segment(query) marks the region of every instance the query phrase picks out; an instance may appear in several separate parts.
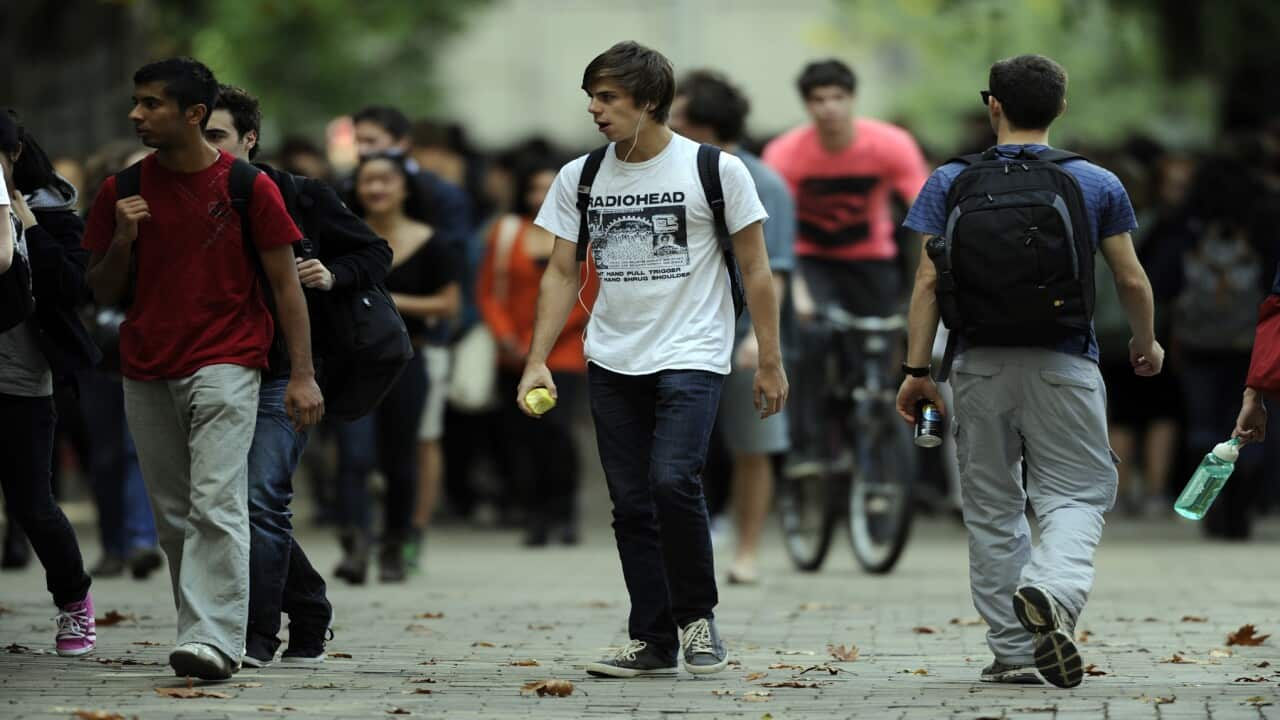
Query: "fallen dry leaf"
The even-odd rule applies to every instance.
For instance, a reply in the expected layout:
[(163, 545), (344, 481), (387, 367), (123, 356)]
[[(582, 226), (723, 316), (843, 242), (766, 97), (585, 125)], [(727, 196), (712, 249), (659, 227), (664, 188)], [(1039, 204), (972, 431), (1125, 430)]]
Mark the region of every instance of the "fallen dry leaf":
[(428, 695), (434, 694), (431, 689), (423, 688), (419, 688), (414, 690), (413, 694)]
[(394, 715), (410, 715), (413, 713), (407, 709), (396, 707), (396, 708), (387, 709), (386, 713)]
[(611, 603), (605, 601), (595, 600), (594, 601), (590, 601), (584, 604), (584, 607), (595, 609), (607, 609), (612, 607)]
[(30, 652), (32, 648), (15, 643), (13, 643), (6, 647), (6, 651), (11, 654), (25, 654)]
[(106, 615), (95, 619), (96, 625), (100, 627), (111, 626), (116, 625), (127, 620), (136, 622), (136, 617), (132, 615), (123, 614), (114, 609), (109, 611)]
[(1106, 676), (1108, 673), (1098, 668), (1093, 663), (1084, 668), (1084, 673), (1089, 676), (1099, 677), (1100, 676)]
[(922, 668), (911, 672), (910, 674), (922, 676), (926, 676), (930, 674), (927, 670)]
[(777, 688), (813, 689), (823, 687), (825, 683), (813, 681), (807, 681), (791, 680), (787, 681), (762, 683), (762, 687)]
[(768, 702), (772, 695), (771, 691), (764, 690), (762, 691), (749, 691), (743, 695), (743, 700), (746, 702)]
[(241, 689), (258, 688), (263, 687), (263, 684), (258, 682), (242, 682), (229, 685), (228, 687)]
[(433, 659), (431, 660), (423, 661), (417, 664), (423, 666), (432, 666), (438, 663)]
[(352, 659), (352, 655), (350, 653), (340, 652), (328, 652), (327, 655), (328, 658), (345, 659)]
[(768, 673), (766, 672), (754, 672), (749, 674), (744, 677), (744, 681), (751, 682), (767, 677)]
[(813, 665), (803, 669), (799, 674), (802, 675), (812, 671), (826, 671), (830, 675), (835, 675), (841, 672), (847, 672), (840, 668), (834, 667), (828, 664), (823, 664), (819, 665)]
[(126, 720), (124, 715), (105, 710), (88, 710), (76, 709), (73, 714), (79, 720)]
[(150, 641), (140, 641), (131, 643), (132, 645), (148, 647), (157, 647), (164, 646), (167, 644), (163, 643)]
[(1208, 618), (1199, 616), (1186, 615), (1181, 618), (1181, 622), (1186, 623), (1204, 623), (1208, 621)]
[(161, 666), (163, 663), (151, 661), (141, 661), (130, 658), (118, 658), (96, 657), (91, 660), (100, 664), (107, 665), (136, 666)]
[(1231, 646), (1237, 645), (1244, 646), (1258, 646), (1263, 644), (1271, 635), (1256, 635), (1257, 630), (1255, 626), (1251, 624), (1242, 625), (1235, 633), (1228, 634), (1226, 645)]
[(534, 659), (529, 659), (525, 660), (521, 660), (513, 661), (509, 664), (512, 666), (519, 667), (535, 667), (539, 666), (539, 662)]
[(710, 692), (715, 696), (730, 696), (734, 694), (733, 690), (721, 689), (717, 689)]
[(1259, 676), (1257, 677), (1241, 677), (1237, 678), (1232, 682), (1239, 683), (1257, 683), (1266, 682), (1269, 680), (1265, 677)]
[(484, 641), (473, 642), (472, 647), (494, 648), (496, 645), (490, 642)]
[(1171, 664), (1199, 664), (1199, 662), (1185, 657), (1180, 654), (1176, 653), (1171, 656), (1171, 657), (1161, 660), (1160, 663)]
[(440, 612), (427, 612), (414, 615), (415, 619), (439, 619), (444, 618), (444, 613)]
[(804, 670), (805, 666), (783, 663), (776, 663), (768, 666), (769, 669), (784, 670)]
[(774, 654), (786, 656), (796, 656), (805, 655), (812, 656), (817, 654), (813, 651), (782, 649), (776, 649)]
[(1143, 622), (1148, 623), (1156, 623), (1160, 622), (1160, 619), (1155, 617), (1147, 617), (1143, 619)]
[(3, 615), (14, 611), (6, 606), (0, 605), (0, 615)]
[(1174, 703), (1176, 700), (1176, 696), (1158, 697), (1152, 697), (1143, 695), (1138, 698), (1140, 701), (1152, 704), (1161, 705)]
[(228, 699), (232, 696), (219, 692), (202, 690), (189, 687), (179, 687), (177, 688), (154, 688), (155, 692), (160, 696), (178, 699), (210, 698), (221, 699)]
[(949, 624), (953, 625), (969, 627), (983, 626), (987, 623), (981, 618), (971, 618), (967, 619), (957, 618), (952, 618), (949, 622)]
[(834, 609), (834, 605), (826, 603), (814, 602), (804, 602), (797, 608), (802, 611), (818, 611)]
[(1234, 652), (1228, 649), (1214, 649), (1209, 654), (1211, 658), (1228, 658), (1233, 656)]
[(297, 689), (337, 689), (339, 686), (333, 683), (326, 683), (324, 684), (305, 684), (298, 686), (293, 686)]
[(1082, 643), (1088, 643), (1093, 635), (1092, 631), (1088, 630), (1085, 630), (1080, 633), (1078, 637), (1078, 641)]
[(405, 631), (409, 632), (428, 633), (432, 633), (435, 631), (426, 625), (418, 623), (413, 623), (405, 627)]
[(933, 628), (925, 626), (919, 626), (912, 628), (912, 632), (916, 634), (935, 634), (939, 631)]
[(851, 645), (847, 648), (843, 645), (828, 645), (827, 650), (835, 660), (843, 662), (852, 662), (857, 660), (860, 652), (859, 648), (855, 645)]
[(1270, 706), (1273, 704), (1268, 698), (1260, 696), (1253, 696), (1245, 700), (1245, 703), (1251, 704), (1255, 707), (1263, 707)]
[(527, 630), (538, 631), (549, 631), (555, 629), (555, 625), (535, 625), (531, 624), (527, 626)]
[(522, 686), (521, 692), (535, 692), (540, 697), (548, 695), (556, 697), (566, 697), (572, 694), (575, 688), (572, 682), (565, 680), (554, 680), (548, 680), (529, 682)]

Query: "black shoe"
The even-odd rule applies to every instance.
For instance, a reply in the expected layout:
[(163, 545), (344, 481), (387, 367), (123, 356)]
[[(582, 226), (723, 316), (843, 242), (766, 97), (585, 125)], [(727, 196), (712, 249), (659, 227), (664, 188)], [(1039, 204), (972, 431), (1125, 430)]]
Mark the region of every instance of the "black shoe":
[(290, 621), (289, 629), (289, 643), (281, 658), (283, 664), (306, 664), (311, 665), (323, 663), (326, 657), (326, 642), (333, 639), (334, 635), (332, 628), (334, 617), (332, 606), (330, 606), (329, 619), (322, 625), (312, 625)]
[(549, 544), (550, 535), (549, 528), (545, 523), (539, 522), (533, 522), (527, 528), (523, 543), (524, 547), (544, 547)]
[(361, 585), (365, 583), (367, 574), (370, 550), (368, 539), (362, 531), (348, 530), (343, 533), (340, 540), (344, 553), (340, 562), (334, 571), (334, 575), (354, 585)]
[(31, 551), (26, 535), (22, 530), (14, 525), (10, 525), (3, 541), (3, 550), (0, 556), (0, 569), (7, 570), (24, 568), (30, 563)]
[(247, 634), (245, 651), (242, 657), (242, 664), (247, 667), (254, 668), (265, 668), (273, 663), (275, 656), (275, 652), (280, 642), (275, 638), (268, 638), (251, 631)]
[(1074, 641), (1074, 622), (1064, 608), (1042, 587), (1030, 585), (1017, 589), (1013, 600), (1014, 610), (1021, 624), (1036, 636), (1035, 657), (1036, 667), (1045, 680), (1059, 687), (1070, 688), (1078, 686), (1083, 680), (1083, 663)]
[(990, 683), (1040, 685), (1042, 681), (1031, 668), (1033, 666), (1018, 666), (1008, 665), (996, 660), (981, 671), (980, 681)]
[(586, 670), (588, 674), (598, 677), (629, 678), (640, 676), (674, 676), (678, 670), (676, 659), (669, 654), (660, 652), (643, 641), (631, 640), (628, 644), (613, 654), (598, 661), (587, 663)]
[(161, 567), (163, 563), (163, 559), (159, 550), (153, 547), (139, 548), (131, 552), (127, 561), (132, 577), (137, 580), (146, 580), (149, 575)]
[(689, 624), (680, 629), (680, 639), (684, 668), (689, 672), (696, 675), (717, 673), (727, 668), (728, 663), (727, 653), (719, 635), (714, 621), (709, 619), (700, 619)]
[(405, 546), (403, 542), (392, 536), (388, 536), (383, 540), (379, 556), (379, 580), (384, 583), (401, 583), (407, 579), (407, 568), (405, 560)]
[(96, 579), (117, 577), (123, 574), (125, 567), (125, 560), (121, 557), (114, 554), (106, 553), (100, 559), (88, 572), (91, 577)]
[(579, 545), (580, 537), (578, 528), (575, 522), (566, 522), (559, 528), (559, 540), (563, 545), (574, 546)]

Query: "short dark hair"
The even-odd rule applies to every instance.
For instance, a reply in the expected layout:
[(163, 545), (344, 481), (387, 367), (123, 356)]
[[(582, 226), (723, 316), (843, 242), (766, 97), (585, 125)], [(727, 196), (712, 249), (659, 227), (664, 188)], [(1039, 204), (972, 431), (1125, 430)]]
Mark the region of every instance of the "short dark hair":
[(21, 149), (21, 154), (13, 165), (13, 184), (21, 192), (30, 194), (42, 188), (54, 185), (57, 181), (57, 175), (52, 163), (43, 149), (21, 123), (20, 117), (13, 109), (0, 113), (0, 150), (11, 155)]
[(702, 126), (710, 127), (720, 141), (726, 143), (736, 143), (741, 139), (745, 128), (745, 120), (750, 110), (750, 102), (724, 75), (710, 70), (695, 70), (684, 77), (675, 94), (686, 98), (685, 113), (688, 122)]
[(606, 80), (615, 81), (632, 97), (638, 107), (651, 105), (654, 118), (661, 123), (667, 121), (674, 96), (674, 70), (670, 61), (659, 52), (632, 41), (626, 41), (615, 44), (608, 50), (594, 58), (584, 71), (582, 89), (589, 92), (595, 83)]
[(360, 173), (366, 165), (372, 162), (384, 160), (390, 162), (397, 173), (404, 179), (406, 192), (403, 210), (408, 217), (420, 220), (430, 217), (430, 206), (422, 186), (415, 176), (408, 168), (405, 157), (397, 153), (381, 152), (361, 158), (352, 175), (352, 185), (349, 205), (353, 213), (362, 218), (367, 217), (367, 211), (360, 202), (357, 190)]
[(837, 86), (845, 89), (851, 94), (856, 93), (857, 85), (857, 78), (850, 66), (838, 59), (833, 58), (812, 62), (806, 65), (797, 79), (797, 87), (802, 97), (806, 99), (812, 91), (820, 87)]
[(531, 217), (538, 213), (539, 207), (529, 207), (526, 197), (535, 177), (542, 172), (558, 173), (564, 163), (560, 158), (553, 154), (530, 156), (517, 162), (514, 168), (514, 211), (519, 215)]
[(244, 89), (229, 85), (221, 85), (219, 91), (214, 109), (224, 109), (228, 111), (232, 118), (237, 132), (241, 139), (250, 131), (255, 131), (258, 141), (249, 152), (250, 159), (254, 158), (258, 153), (262, 135), (261, 130), (262, 116), (259, 101)]
[(285, 158), (301, 155), (313, 155), (327, 160), (327, 155), (320, 146), (308, 138), (296, 135), (291, 135), (284, 138), (277, 153), (278, 157)]
[(206, 112), (201, 124), (203, 130), (213, 109), (219, 89), (218, 83), (212, 70), (202, 63), (190, 57), (176, 57), (145, 64), (134, 73), (133, 80), (135, 86), (155, 82), (163, 82), (165, 86), (165, 94), (175, 99), (183, 112), (196, 105), (205, 105)]
[(1029, 54), (1000, 60), (991, 66), (987, 90), (1000, 102), (1008, 122), (1015, 128), (1025, 130), (1046, 130), (1061, 112), (1065, 98), (1068, 80), (1066, 70), (1052, 59), (1040, 55)]
[(378, 105), (366, 106), (352, 116), (352, 123), (371, 122), (386, 130), (397, 142), (409, 135), (411, 128), (410, 121), (404, 113), (395, 107)]

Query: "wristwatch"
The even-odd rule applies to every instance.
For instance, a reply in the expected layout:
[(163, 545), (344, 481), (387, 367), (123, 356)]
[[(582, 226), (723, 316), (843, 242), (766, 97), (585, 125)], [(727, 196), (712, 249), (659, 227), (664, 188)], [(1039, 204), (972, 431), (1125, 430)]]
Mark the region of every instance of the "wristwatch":
[(901, 367), (904, 374), (908, 376), (919, 378), (929, 377), (931, 373), (931, 366), (927, 365), (923, 367), (913, 367), (904, 362), (903, 362)]

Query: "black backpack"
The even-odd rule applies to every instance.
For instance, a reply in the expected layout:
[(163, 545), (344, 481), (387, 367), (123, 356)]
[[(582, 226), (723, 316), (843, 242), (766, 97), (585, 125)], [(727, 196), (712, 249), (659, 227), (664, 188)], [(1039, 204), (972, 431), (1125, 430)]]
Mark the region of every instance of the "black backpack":
[[(728, 270), (735, 317), (740, 317), (745, 306), (745, 296), (743, 282), (725, 217), (725, 204), (719, 169), (720, 148), (703, 143), (698, 149), (697, 164), (699, 176), (704, 193), (713, 213), (717, 236)], [(588, 218), (592, 185), (605, 156), (611, 146), (607, 145), (595, 150), (588, 155), (579, 179), (577, 207), (580, 213), (580, 223), (576, 253), (578, 262), (584, 262), (591, 240)]]
[(970, 345), (1032, 346), (1056, 341), (1089, 331), (1094, 308), (1094, 247), (1080, 183), (1060, 163), (1082, 156), (1054, 149), (1037, 153), (1022, 147), (1017, 157), (1000, 156), (994, 147), (983, 153), (951, 159), (968, 165), (955, 179), (946, 197), (946, 232), (930, 241), (926, 249), (938, 272), (936, 295), (941, 318), (951, 333), (939, 379), (947, 376), (958, 337)]
[[(371, 288), (322, 292), (306, 290), (313, 342), (313, 355), (323, 360), (320, 382), (324, 394), (326, 415), (344, 421), (354, 420), (371, 412), (392, 388), (412, 357), (413, 351), (405, 325), (385, 287), (377, 285)], [(240, 215), (242, 236), (246, 251), (262, 279), (268, 309), (275, 315), (274, 299), (252, 239), (249, 209), (254, 182), (261, 171), (248, 162), (236, 159), (227, 178), (232, 208)], [(288, 210), (304, 234), (303, 239), (293, 245), (295, 255), (306, 259), (319, 256), (311, 208), (315, 205), (310, 196), (300, 191), (294, 177), (284, 174), (289, 179), (286, 187), (280, 188)], [(139, 194), (141, 175), (139, 162), (115, 175), (117, 198)], [(288, 355), (282, 334), (276, 332), (269, 354), (275, 366)]]

